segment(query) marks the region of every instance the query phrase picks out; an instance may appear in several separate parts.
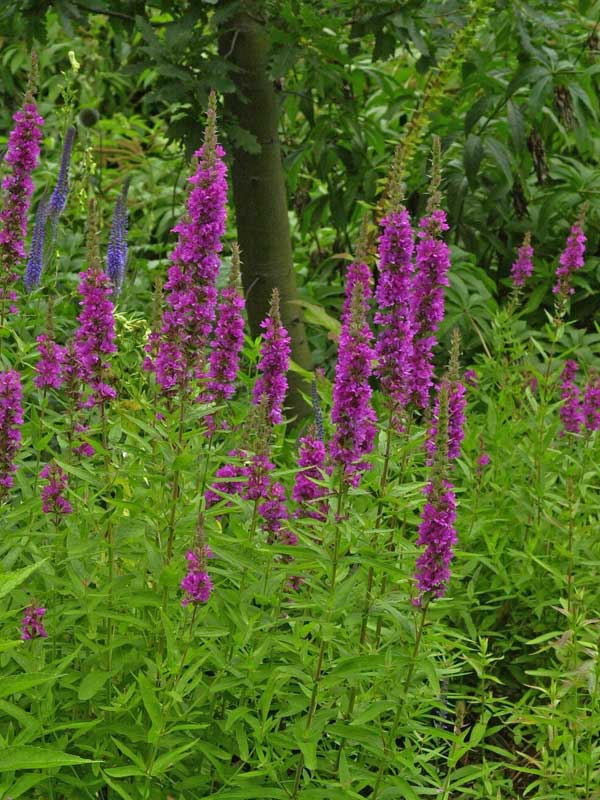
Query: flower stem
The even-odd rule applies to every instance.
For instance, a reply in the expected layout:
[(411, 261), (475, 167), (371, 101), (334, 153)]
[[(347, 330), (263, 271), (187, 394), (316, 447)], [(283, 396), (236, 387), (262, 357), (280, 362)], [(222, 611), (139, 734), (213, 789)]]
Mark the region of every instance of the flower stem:
[[(396, 738), (397, 730), (406, 699), (411, 683), (423, 634), (428, 604), (424, 604), (421, 610), (421, 616), (419, 624), (417, 628), (414, 646), (407, 674), (400, 697), (398, 701), (395, 714), (384, 749), (384, 756), (388, 755)], [(375, 785), (370, 800), (377, 800), (379, 793), (386, 765), (386, 761), (382, 760), (378, 771)]]

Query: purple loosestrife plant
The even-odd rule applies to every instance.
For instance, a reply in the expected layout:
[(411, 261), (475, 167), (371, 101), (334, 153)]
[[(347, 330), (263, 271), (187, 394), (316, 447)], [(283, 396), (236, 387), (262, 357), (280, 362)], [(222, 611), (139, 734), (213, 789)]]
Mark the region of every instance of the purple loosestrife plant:
[(226, 218), (227, 183), (223, 149), (216, 143), (216, 97), (211, 93), (204, 144), (196, 153), (198, 164), (195, 174), (189, 179), (193, 188), (188, 198), (186, 215), (173, 230), (178, 234), (178, 242), (170, 257), (171, 262), (165, 287), (166, 305), (162, 318), (160, 334), (152, 338), (146, 349), (145, 369), (155, 371), (157, 383), (167, 395), (189, 393), (191, 381), (204, 378), (207, 345), (214, 321), (217, 297), (216, 286)]
[(417, 559), (415, 576), (418, 595), (413, 601), (417, 606), (444, 595), (450, 578), (450, 564), (454, 555), (453, 548), (457, 540), (455, 527), (456, 507), (454, 488), (447, 478), (448, 464), (449, 397), (448, 392), (448, 383), (442, 382), (439, 395), (439, 408), (435, 443), (436, 447), (432, 457), (432, 476), (424, 492), (427, 499), (422, 513), (417, 544), (426, 548)]
[(185, 607), (191, 604), (196, 605), (203, 603), (207, 603), (213, 591), (213, 583), (206, 570), (206, 559), (213, 556), (208, 547), (204, 547), (201, 552), (189, 550), (185, 556), (188, 563), (187, 573), (181, 582), (181, 588), (184, 592), (184, 596), (181, 602), (182, 606)]
[(300, 505), (293, 516), (298, 517), (305, 517), (324, 522), (327, 518), (328, 504), (323, 498), (327, 495), (327, 489), (321, 485), (325, 478), (325, 472), (326, 450), (324, 442), (316, 436), (316, 430), (311, 430), (304, 436), (300, 438), (300, 449), (298, 461), (299, 470), (296, 474), (291, 498)]
[(576, 377), (578, 370), (578, 365), (576, 361), (572, 360), (566, 360), (561, 377), (561, 387), (560, 391), (562, 400), (562, 405), (560, 411), (560, 416), (564, 430), (560, 432), (562, 436), (566, 432), (579, 433), (584, 422), (584, 413), (582, 405), (580, 391), (576, 381)]
[(89, 240), (88, 247), (90, 262), (89, 268), (82, 273), (79, 287), (81, 312), (78, 317), (79, 326), (74, 336), (73, 351), (76, 362), (80, 381), (88, 386), (91, 392), (85, 403), (88, 408), (103, 404), (116, 396), (116, 391), (107, 381), (107, 374), (110, 356), (116, 352), (115, 335), (114, 308), (111, 298), (112, 286), (108, 276), (101, 270), (98, 246), (95, 209), (91, 203), (89, 215)]
[(26, 291), (31, 292), (35, 287), (39, 286), (44, 264), (44, 251), (45, 231), (48, 214), (48, 200), (44, 194), (39, 203), (35, 219), (34, 226), (29, 254), (27, 260), (24, 279)]
[(240, 259), (238, 246), (235, 242), (232, 248), (232, 266), (227, 287), (222, 290), (217, 313), (217, 321), (209, 361), (208, 391), (210, 399), (218, 403), (231, 398), (235, 392), (235, 383), (239, 369), (240, 355), (244, 340), (244, 322), (243, 313), (245, 304), (240, 284)]
[(38, 163), (40, 150), (41, 131), (44, 121), (39, 114), (31, 93), (29, 91), (22, 109), (13, 116), (15, 125), (10, 134), (5, 162), (11, 167), (11, 172), (2, 181), (3, 196), (0, 214), (0, 324), (2, 324), (7, 312), (16, 313), (16, 293), (12, 287), (18, 277), (16, 269), (18, 265), (25, 257), (25, 244), (28, 222), (28, 212), (33, 191), (33, 184), (31, 176)]
[(37, 638), (47, 638), (47, 632), (43, 624), (43, 620), (46, 613), (46, 609), (33, 604), (28, 607), (25, 610), (21, 626), (21, 639), (25, 641), (31, 640)]
[(434, 147), (430, 196), (426, 215), (420, 221), (417, 234), (418, 240), (416, 251), (416, 268), (413, 283), (412, 299), (415, 329), (413, 343), (412, 370), (412, 399), (417, 408), (424, 410), (428, 407), (433, 380), (433, 350), (436, 343), (436, 334), (444, 315), (444, 287), (449, 286), (450, 253), (447, 245), (442, 238), (442, 233), (448, 229), (445, 212), (440, 209), (441, 157), (439, 139), (434, 137)]
[(268, 422), (273, 425), (283, 422), (283, 405), (288, 387), (287, 372), (289, 368), (290, 350), (290, 338), (287, 331), (281, 322), (278, 290), (274, 288), (272, 296), (269, 316), (260, 324), (264, 331), (260, 359), (258, 363), (259, 376), (255, 382), (253, 393), (253, 402), (255, 406), (265, 403)]
[(64, 495), (68, 488), (68, 478), (67, 474), (61, 467), (53, 463), (44, 466), (40, 473), (40, 477), (48, 482), (42, 488), (42, 509), (45, 514), (53, 515), (57, 522), (60, 517), (72, 513), (72, 508), (71, 504)]
[(446, 377), (442, 379), (441, 385), (438, 389), (434, 403), (432, 424), (429, 431), (429, 435), (426, 445), (431, 464), (433, 462), (437, 448), (438, 427), (442, 390), (444, 390), (448, 405), (447, 452), (448, 460), (453, 461), (459, 457), (464, 434), (466, 398), (466, 389), (460, 378), (460, 337), (458, 329), (454, 329), (452, 336), (452, 342), (448, 373)]
[(556, 308), (558, 318), (563, 317), (566, 311), (569, 298), (574, 292), (571, 282), (573, 273), (581, 269), (584, 265), (585, 247), (587, 240), (583, 230), (583, 224), (585, 212), (585, 207), (577, 223), (571, 227), (566, 246), (559, 259), (559, 265), (556, 271), (557, 281), (553, 288), (553, 292), (556, 296)]
[(585, 426), (588, 431), (592, 432), (600, 428), (600, 377), (597, 373), (593, 373), (589, 378), (585, 387), (582, 408)]
[(21, 427), (23, 423), (22, 391), (20, 374), (15, 369), (0, 373), (0, 501), (4, 498), (8, 490), (13, 486), (16, 467), (14, 460), (21, 444)]
[(47, 334), (42, 334), (36, 338), (40, 358), (36, 366), (36, 376), (33, 381), (36, 387), (43, 390), (51, 388), (56, 389), (61, 389), (63, 382), (63, 374), (66, 358), (66, 348), (57, 344)]
[(515, 290), (520, 291), (530, 277), (533, 273), (533, 262), (534, 250), (531, 244), (531, 232), (526, 232), (523, 243), (518, 250), (517, 257), (511, 268), (511, 279)]
[(414, 236), (408, 211), (404, 208), (389, 213), (381, 222), (382, 231), (379, 241), (379, 278), (375, 295), (377, 310), (373, 321), (379, 326), (375, 351), (377, 362), (375, 374), (379, 377), (386, 401), (390, 404), (394, 425), (400, 424), (399, 414), (406, 406), (410, 397), (414, 329), (411, 294), (414, 268), (413, 262)]
[(60, 166), (56, 184), (49, 201), (48, 208), (48, 217), (56, 227), (58, 220), (66, 206), (69, 188), (69, 171), (73, 146), (76, 135), (76, 127), (69, 126), (66, 132), (63, 147)]
[(343, 483), (358, 486), (362, 472), (370, 468), (365, 458), (372, 452), (376, 430), (375, 425), (375, 413), (371, 404), (372, 391), (369, 382), (373, 369), (374, 351), (372, 345), (373, 335), (369, 326), (367, 316), (371, 294), (370, 273), (361, 256), (349, 269), (351, 292), (350, 302), (346, 299), (347, 312), (343, 314), (342, 327), (340, 335), (333, 393), (332, 420), (336, 428), (330, 446), (330, 454), (333, 464), (341, 469)]
[(129, 186), (129, 180), (127, 180), (117, 199), (113, 214), (106, 259), (106, 273), (113, 284), (115, 296), (119, 294), (123, 284), (128, 254), (128, 220), (127, 197)]

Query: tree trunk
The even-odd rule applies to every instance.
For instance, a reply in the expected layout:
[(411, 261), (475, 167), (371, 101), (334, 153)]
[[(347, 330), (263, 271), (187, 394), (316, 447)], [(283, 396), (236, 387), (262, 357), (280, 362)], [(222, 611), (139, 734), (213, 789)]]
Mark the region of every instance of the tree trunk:
[[(253, 134), (260, 145), (259, 153), (250, 153), (238, 147), (233, 149), (232, 178), (238, 238), (241, 250), (242, 276), (251, 331), (256, 338), (261, 332), (260, 323), (267, 316), (273, 287), (279, 289), (281, 300), (281, 318), (291, 337), (292, 359), (302, 368), (310, 370), (312, 366), (297, 290), (288, 216), (287, 199), (278, 133), (278, 105), (275, 90), (267, 72), (269, 44), (265, 28), (258, 18), (239, 11), (228, 23), (220, 38), (220, 53), (237, 67), (232, 76), (238, 91), (226, 96), (226, 111), (233, 116), (242, 129)], [(287, 402), (292, 414), (303, 416), (309, 411), (301, 393), (309, 394), (308, 384), (298, 373), (290, 372), (288, 377), (290, 385)]]

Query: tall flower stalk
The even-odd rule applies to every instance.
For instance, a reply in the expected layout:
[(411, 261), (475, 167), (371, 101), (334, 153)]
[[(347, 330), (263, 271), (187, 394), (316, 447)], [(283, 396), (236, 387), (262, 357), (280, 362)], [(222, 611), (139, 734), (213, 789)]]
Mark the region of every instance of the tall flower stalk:
[(128, 217), (127, 198), (130, 180), (126, 180), (115, 204), (112, 220), (106, 259), (106, 272), (113, 285), (114, 294), (118, 295), (121, 291), (124, 279), (128, 255)]
[(76, 128), (70, 125), (67, 129), (64, 140), (60, 166), (56, 184), (50, 198), (48, 205), (48, 217), (52, 224), (55, 231), (59, 218), (62, 214), (66, 206), (69, 188), (69, 174), (72, 152), (76, 134)]
[(14, 485), (14, 475), (16, 471), (15, 458), (20, 448), (22, 436), (20, 431), (24, 420), (23, 415), (21, 376), (16, 370), (11, 370), (4, 372), (0, 372), (0, 501), (4, 500), (8, 491)]
[(571, 227), (566, 246), (559, 259), (559, 265), (556, 270), (557, 281), (553, 288), (556, 298), (555, 302), (557, 319), (562, 319), (566, 313), (569, 299), (574, 292), (572, 281), (573, 274), (581, 269), (584, 265), (585, 249), (587, 239), (583, 230), (583, 226), (587, 207), (584, 206), (576, 223)]
[(4, 161), (10, 168), (10, 172), (2, 181), (2, 209), (0, 213), (0, 326), (4, 325), (8, 313), (16, 313), (17, 309), (15, 304), (17, 297), (13, 287), (18, 277), (17, 267), (25, 257), (25, 242), (28, 224), (28, 214), (33, 188), (32, 174), (38, 163), (40, 151), (41, 131), (44, 121), (38, 112), (34, 97), (37, 62), (35, 56), (32, 59), (32, 75), (23, 106), (13, 117), (15, 125), (9, 136), (7, 152)]
[(333, 465), (339, 469), (347, 485), (358, 486), (363, 472), (369, 468), (367, 458), (373, 449), (376, 430), (375, 425), (375, 413), (371, 403), (372, 391), (368, 382), (373, 372), (374, 350), (372, 344), (373, 336), (367, 318), (371, 293), (371, 274), (366, 262), (366, 241), (357, 254), (357, 260), (350, 265), (347, 276), (346, 293), (338, 351), (333, 392), (333, 405), (331, 415), (335, 430), (330, 446), (330, 456)]
[(217, 297), (217, 282), (226, 216), (227, 182), (223, 148), (217, 143), (216, 114), (216, 98), (213, 92), (210, 98), (203, 146), (196, 152), (197, 170), (189, 180), (192, 186), (187, 202), (186, 216), (172, 229), (178, 234), (178, 241), (170, 257), (171, 264), (164, 288), (166, 307), (162, 316), (162, 326), (159, 332), (154, 332), (146, 349), (147, 353), (145, 368), (154, 372), (159, 386), (168, 398), (176, 394), (187, 398), (195, 382), (204, 378), (207, 348), (215, 316)]
[(288, 387), (287, 372), (289, 368), (290, 350), (290, 336), (281, 321), (280, 312), (280, 301), (278, 289), (273, 289), (269, 314), (261, 324), (264, 331), (260, 359), (258, 363), (259, 374), (253, 389), (253, 402), (255, 406), (265, 403), (268, 420), (273, 425), (283, 422), (283, 405)]
[(448, 246), (441, 237), (448, 228), (445, 212), (440, 209), (441, 197), (440, 191), (441, 177), (441, 151), (438, 137), (434, 137), (430, 196), (426, 214), (420, 221), (417, 234), (416, 263), (412, 295), (415, 330), (413, 344), (412, 367), (412, 399), (416, 407), (422, 410), (428, 408), (433, 380), (433, 352), (436, 342), (436, 334), (444, 315), (444, 288), (449, 285), (450, 254)]

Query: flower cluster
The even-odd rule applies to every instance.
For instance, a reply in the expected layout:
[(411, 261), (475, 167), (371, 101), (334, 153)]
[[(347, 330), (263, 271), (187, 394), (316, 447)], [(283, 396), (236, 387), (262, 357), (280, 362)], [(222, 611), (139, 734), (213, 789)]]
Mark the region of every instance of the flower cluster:
[(534, 251), (531, 245), (531, 233), (526, 232), (522, 246), (518, 249), (517, 258), (511, 268), (511, 277), (513, 285), (516, 289), (521, 289), (524, 285), (526, 281), (533, 273), (533, 261)]
[(379, 278), (375, 295), (377, 309), (374, 320), (379, 327), (375, 350), (377, 362), (375, 374), (379, 377), (384, 394), (395, 414), (407, 405), (412, 378), (413, 337), (414, 331), (412, 290), (414, 274), (413, 254), (414, 250), (414, 238), (408, 210), (403, 209), (391, 213), (381, 221), (382, 233), (379, 240)]
[(34, 603), (25, 609), (21, 627), (21, 639), (25, 641), (37, 638), (47, 638), (47, 633), (43, 623), (43, 619), (47, 610), (43, 607), (37, 607)]
[(448, 230), (445, 212), (439, 209), (420, 219), (416, 252), (416, 270), (413, 285), (413, 310), (415, 327), (412, 362), (412, 400), (418, 408), (425, 409), (429, 405), (430, 391), (433, 384), (433, 351), (436, 341), (435, 335), (444, 315), (444, 287), (449, 285), (450, 256), (448, 247), (441, 237), (442, 232)]
[(26, 264), (24, 281), (26, 290), (30, 293), (33, 288), (39, 285), (43, 269), (45, 231), (48, 215), (48, 202), (46, 196), (42, 196), (37, 211), (35, 219), (30, 249)]
[(594, 372), (590, 377), (586, 385), (584, 393), (582, 406), (585, 428), (591, 432), (600, 429), (600, 376)]
[(571, 277), (574, 272), (579, 270), (584, 265), (585, 245), (587, 240), (582, 228), (579, 224), (572, 225), (565, 249), (561, 255), (559, 261), (559, 265), (556, 271), (557, 282), (553, 288), (553, 292), (558, 295), (559, 301), (565, 301), (568, 296), (574, 293), (574, 289), (571, 285)]
[(17, 309), (13, 304), (17, 296), (11, 287), (17, 278), (16, 266), (25, 256), (25, 240), (27, 232), (28, 213), (33, 187), (31, 176), (38, 163), (40, 150), (41, 128), (44, 123), (43, 118), (39, 115), (36, 104), (29, 95), (24, 105), (13, 117), (15, 125), (9, 136), (7, 153), (4, 160), (11, 168), (11, 172), (2, 181), (3, 203), (0, 215), (0, 317), (5, 316), (6, 304), (10, 304), (9, 310), (14, 313)]
[(228, 286), (222, 290), (217, 312), (217, 321), (209, 361), (208, 391), (210, 398), (216, 402), (230, 399), (235, 394), (235, 383), (239, 367), (240, 354), (244, 340), (244, 325), (243, 312), (245, 304), (239, 283), (239, 249), (236, 244), (233, 248), (232, 265)]
[(444, 596), (451, 574), (450, 565), (453, 555), (453, 548), (457, 541), (455, 526), (456, 514), (456, 502), (452, 484), (446, 481), (440, 491), (431, 482), (426, 488), (427, 501), (423, 509), (417, 542), (417, 546), (425, 546), (425, 550), (418, 558), (416, 564), (417, 587), (420, 597), (416, 603), (420, 604), (424, 595), (430, 595), (437, 598)]
[(359, 262), (351, 265), (349, 272), (353, 280), (348, 280), (346, 287), (346, 310), (343, 316), (336, 367), (331, 418), (336, 427), (330, 446), (330, 454), (333, 464), (341, 468), (344, 481), (354, 486), (358, 485), (362, 472), (369, 468), (365, 458), (372, 452), (375, 435), (375, 414), (371, 404), (372, 391), (368, 383), (373, 367), (374, 353), (372, 342), (373, 336), (367, 320), (368, 302), (371, 295), (370, 274), (366, 264)]
[(55, 187), (51, 195), (48, 206), (48, 215), (55, 225), (66, 206), (69, 187), (69, 173), (72, 151), (76, 134), (76, 130), (72, 125), (66, 131), (58, 177)]
[(575, 380), (578, 370), (578, 364), (573, 360), (567, 360), (564, 366), (561, 376), (561, 397), (563, 402), (560, 411), (560, 416), (564, 430), (562, 433), (567, 432), (578, 433), (584, 421), (584, 415), (581, 402), (579, 389)]
[(62, 516), (72, 513), (72, 508), (71, 504), (64, 495), (68, 488), (68, 477), (65, 471), (56, 464), (46, 464), (40, 473), (40, 477), (48, 482), (42, 488), (42, 509), (45, 514), (51, 514), (57, 519)]
[(39, 360), (36, 366), (36, 376), (34, 379), (35, 386), (42, 390), (50, 388), (60, 389), (63, 383), (63, 371), (66, 359), (66, 348), (57, 344), (47, 334), (42, 334), (36, 339), (40, 356)]
[(192, 380), (204, 378), (206, 351), (215, 315), (217, 296), (216, 286), (222, 246), (221, 240), (225, 230), (227, 189), (224, 151), (216, 142), (216, 102), (211, 95), (204, 145), (195, 154), (198, 160), (197, 170), (189, 180), (193, 187), (188, 198), (186, 215), (173, 230), (178, 234), (178, 242), (170, 257), (171, 263), (165, 288), (167, 308), (163, 312), (161, 331), (153, 334), (146, 348), (145, 369), (155, 371), (157, 383), (166, 394), (187, 393)]
[(184, 607), (191, 604), (207, 603), (213, 590), (213, 584), (206, 570), (205, 563), (206, 558), (212, 555), (206, 547), (205, 552), (200, 554), (190, 550), (186, 555), (186, 559), (188, 563), (188, 570), (185, 576), (181, 582), (181, 589), (184, 591), (185, 595), (181, 602)]
[(112, 285), (107, 275), (93, 264), (87, 271), (82, 272), (79, 286), (81, 311), (78, 318), (79, 326), (74, 336), (73, 349), (77, 365), (79, 379), (91, 389), (91, 394), (85, 404), (87, 408), (102, 404), (116, 396), (116, 390), (107, 383), (106, 374), (109, 364), (109, 356), (116, 352), (115, 337), (114, 308), (111, 298), (112, 292)]
[(14, 460), (21, 443), (21, 425), (23, 424), (22, 391), (20, 374), (15, 369), (0, 373), (0, 499), (13, 486), (14, 480), (13, 476), (16, 469)]
[(268, 420), (273, 425), (281, 423), (283, 419), (283, 405), (288, 386), (286, 375), (289, 367), (290, 351), (290, 336), (281, 321), (279, 307), (279, 292), (274, 288), (271, 303), (270, 313), (261, 325), (264, 331), (261, 349), (261, 356), (258, 364), (259, 376), (256, 381), (253, 390), (253, 402), (257, 407), (264, 401)]
[[(447, 454), (449, 459), (453, 460), (459, 457), (462, 442), (464, 438), (466, 395), (465, 386), (458, 380), (444, 378), (441, 383), (447, 394), (448, 400), (448, 411)], [(436, 393), (433, 411), (433, 419), (426, 445), (431, 460), (437, 451), (438, 422), (440, 410), (441, 386)]]
[(113, 214), (106, 258), (106, 273), (113, 285), (116, 295), (120, 292), (123, 284), (128, 254), (128, 244), (127, 240), (128, 226), (127, 193), (128, 194), (129, 183), (127, 180), (117, 199)]
[(323, 441), (311, 432), (300, 438), (300, 451), (298, 461), (299, 470), (296, 475), (291, 497), (301, 507), (295, 512), (295, 517), (306, 517), (325, 522), (327, 515), (328, 503), (323, 499), (327, 494), (327, 489), (321, 485), (325, 478), (325, 471), (326, 449)]

